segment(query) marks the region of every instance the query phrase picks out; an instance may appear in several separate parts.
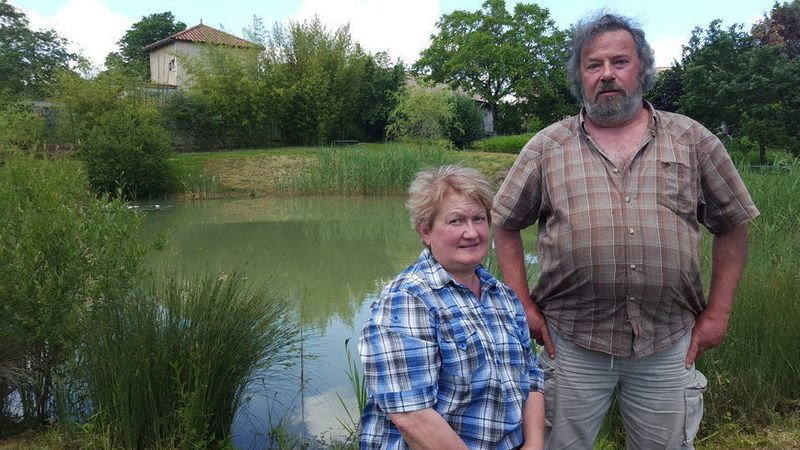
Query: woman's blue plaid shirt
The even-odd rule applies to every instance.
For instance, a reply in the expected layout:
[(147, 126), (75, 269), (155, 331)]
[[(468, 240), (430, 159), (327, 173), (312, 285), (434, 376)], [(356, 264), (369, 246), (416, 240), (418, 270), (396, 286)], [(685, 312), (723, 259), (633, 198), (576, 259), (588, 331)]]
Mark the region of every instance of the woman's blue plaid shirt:
[(543, 374), (538, 358), (531, 350), (531, 339), (522, 306), (512, 290), (497, 280), (480, 265), (476, 270), (481, 282), (480, 302), (469, 289), (455, 280), (433, 257), (429, 250), (425, 248), (417, 262), (398, 275), (382, 292), (378, 300), (372, 305), (371, 314), (362, 331), (359, 346), (369, 398), (361, 419), (361, 448), (401, 449), (407, 447), (400, 434), (388, 418), (388, 414), (432, 408), (442, 416), (470, 448), (501, 449), (513, 448), (523, 443), (522, 418), (523, 405), (530, 391), (543, 391)]

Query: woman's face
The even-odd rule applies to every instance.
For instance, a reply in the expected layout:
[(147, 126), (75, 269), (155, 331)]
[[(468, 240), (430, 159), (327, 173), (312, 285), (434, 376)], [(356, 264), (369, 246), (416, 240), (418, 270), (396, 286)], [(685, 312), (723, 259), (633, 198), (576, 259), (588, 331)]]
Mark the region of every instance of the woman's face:
[(449, 191), (435, 210), (434, 218), (430, 227), (426, 225), (419, 225), (417, 231), (425, 243), (429, 246), (434, 257), (447, 271), (456, 276), (472, 273), (488, 252), (489, 220), (486, 209), (480, 204), (459, 193)]

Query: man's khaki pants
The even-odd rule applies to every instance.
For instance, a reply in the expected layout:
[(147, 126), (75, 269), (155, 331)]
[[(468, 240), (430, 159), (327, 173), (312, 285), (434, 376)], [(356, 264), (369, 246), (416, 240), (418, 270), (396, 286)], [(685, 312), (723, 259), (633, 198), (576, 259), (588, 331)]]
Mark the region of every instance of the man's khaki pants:
[(652, 450), (661, 449), (693, 449), (693, 442), (703, 414), (703, 396), (707, 383), (706, 378), (693, 366), (686, 370), (684, 362), (691, 336), (690, 332), (672, 347), (640, 359), (613, 357), (609, 355), (584, 349), (562, 338), (550, 326), (550, 333), (556, 348), (556, 359), (550, 359), (545, 351), (541, 356), (545, 378), (546, 448), (553, 450), (568, 449), (591, 449), (613, 398), (615, 387), (619, 387), (619, 406), (626, 432), (628, 449)]

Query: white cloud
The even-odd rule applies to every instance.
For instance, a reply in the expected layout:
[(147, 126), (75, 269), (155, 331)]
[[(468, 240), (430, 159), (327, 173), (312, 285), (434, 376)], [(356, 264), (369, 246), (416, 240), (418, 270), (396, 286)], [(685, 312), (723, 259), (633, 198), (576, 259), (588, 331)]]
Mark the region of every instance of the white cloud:
[(309, 20), (316, 14), (330, 31), (349, 23), (351, 38), (369, 52), (387, 51), (393, 60), (399, 58), (407, 64), (411, 64), (416, 61), (421, 51), (429, 45), (429, 38), (435, 29), (435, 23), (439, 17), (439, 0), (341, 0), (337, 1), (323, 0), (304, 0), (291, 20), (298, 21)]
[(113, 12), (104, 0), (70, 0), (50, 18), (35, 12), (20, 8), (28, 17), (31, 29), (54, 29), (60, 37), (70, 40), (69, 50), (81, 54), (89, 59), (94, 66), (101, 67), (108, 53), (119, 50), (116, 43), (131, 26), (133, 22), (122, 14)]

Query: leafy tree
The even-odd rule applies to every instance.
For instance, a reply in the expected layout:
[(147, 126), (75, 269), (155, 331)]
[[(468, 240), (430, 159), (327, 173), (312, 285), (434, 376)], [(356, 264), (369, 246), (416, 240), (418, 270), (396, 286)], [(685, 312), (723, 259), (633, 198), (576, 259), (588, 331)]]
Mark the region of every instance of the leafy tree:
[(673, 112), (677, 111), (680, 99), (683, 94), (683, 70), (681, 65), (674, 65), (676, 66), (660, 72), (657, 76), (656, 82), (654, 86), (647, 94), (647, 99), (658, 109)]
[(300, 23), (292, 21), (288, 27), (276, 25), (270, 37), (264, 61), (264, 73), (267, 85), (273, 87), (276, 95), (273, 107), (281, 125), (282, 134), (289, 144), (319, 144), (334, 139), (350, 139), (379, 138), (393, 101), (393, 95), (403, 84), (402, 65), (391, 66), (384, 55), (371, 55), (365, 52), (358, 43), (352, 41), (348, 25), (331, 32), (324, 27), (318, 18)]
[(737, 108), (738, 98), (741, 94), (742, 86), (734, 83), (734, 77), (742, 68), (741, 56), (753, 47), (754, 42), (750, 35), (742, 30), (742, 25), (733, 25), (726, 29), (721, 28), (721, 20), (713, 20), (707, 29), (697, 28), (693, 31), (689, 42), (683, 49), (682, 63), (683, 67), (683, 94), (679, 102), (679, 111), (694, 118), (716, 132), (726, 132), (730, 134), (740, 129), (741, 113)]
[(785, 146), (793, 147), (800, 137), (800, 97), (796, 88), (800, 83), (800, 59), (789, 57), (780, 46), (758, 46), (750, 35), (741, 31), (741, 25), (734, 25), (726, 30), (720, 29), (720, 21), (713, 21), (707, 30), (696, 29), (688, 45), (684, 48), (682, 87), (684, 92), (679, 101), (679, 111), (693, 117), (713, 129), (737, 138), (746, 136), (758, 143), (761, 163), (766, 163), (766, 151), (768, 147)]
[(430, 92), (414, 89), (399, 95), (399, 100), (397, 105), (390, 114), (387, 130), (387, 138), (401, 140), (435, 140), (445, 138), (445, 125), (453, 120), (453, 113), (448, 102), (447, 96), (452, 94)]
[(274, 87), (266, 83), (259, 66), (259, 49), (235, 49), (227, 47), (207, 46), (199, 56), (186, 61), (187, 70), (192, 74), (192, 89), (171, 99), (165, 112), (169, 120), (186, 135), (199, 140), (198, 144), (214, 147), (232, 148), (262, 145), (277, 137), (276, 115), (273, 109), (274, 101)]
[(766, 45), (779, 47), (788, 56), (792, 58), (800, 56), (800, 0), (794, 0), (790, 3), (775, 3), (768, 16), (767, 15), (751, 29), (751, 33), (761, 45)]
[(71, 63), (77, 61), (78, 57), (66, 50), (67, 41), (51, 30), (45, 31), (32, 31), (29, 27), (29, 22), (26, 16), (5, 0), (0, 0), (0, 96), (5, 97), (9, 96), (41, 99), (55, 81), (59, 71), (69, 69)]
[(520, 3), (515, 5), (513, 14), (508, 13), (504, 0), (485, 0), (480, 11), (472, 12), (458, 10), (441, 18), (437, 25), (438, 31), (432, 38), (431, 46), (423, 51), (413, 69), (431, 81), (448, 83), (454, 88), (462, 88), (468, 93), (482, 97), (490, 105), (493, 119), (495, 119), (498, 103), (508, 95), (533, 103), (552, 104), (552, 94), (560, 92), (566, 94), (565, 83), (562, 71), (565, 59), (565, 33), (557, 29), (547, 10), (536, 5)]
[(120, 51), (110, 53), (106, 58), (106, 67), (112, 71), (122, 71), (141, 80), (150, 80), (149, 56), (143, 49), (147, 46), (180, 31), (186, 30), (186, 26), (183, 22), (177, 21), (171, 12), (163, 12), (145, 16), (138, 22), (134, 23), (117, 43), (120, 47)]
[(484, 130), (483, 115), (477, 102), (469, 97), (462, 95), (450, 95), (447, 100), (452, 113), (452, 117), (445, 127), (445, 134), (447, 138), (456, 148), (461, 149), (467, 148), (473, 142), (484, 137)]

